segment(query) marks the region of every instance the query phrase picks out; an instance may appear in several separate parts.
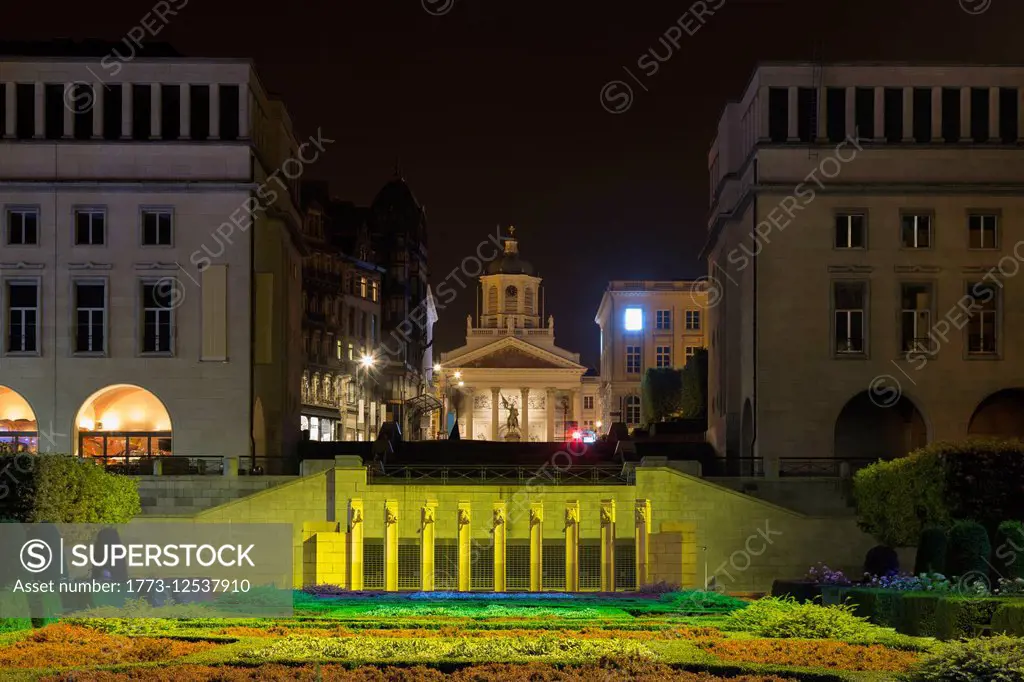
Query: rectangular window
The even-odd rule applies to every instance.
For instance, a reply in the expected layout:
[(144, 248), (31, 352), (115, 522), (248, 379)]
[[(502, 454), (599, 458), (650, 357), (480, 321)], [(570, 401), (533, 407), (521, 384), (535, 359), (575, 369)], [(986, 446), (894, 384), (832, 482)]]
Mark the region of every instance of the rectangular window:
[(624, 329), (627, 331), (641, 331), (643, 328), (643, 312), (641, 308), (633, 307), (625, 308), (624, 319)]
[(190, 139), (204, 141), (209, 138), (210, 126), (210, 85), (189, 85), (190, 91), (189, 99), (190, 111)]
[(914, 249), (930, 249), (932, 245), (931, 222), (931, 216), (927, 214), (904, 214), (901, 220), (901, 243), (903, 248)]
[(656, 313), (656, 329), (663, 330), (671, 330), (671, 310), (658, 310)]
[(172, 246), (172, 211), (168, 209), (143, 209), (142, 214), (142, 246)]
[(136, 140), (149, 140), (151, 133), (152, 113), (152, 98), (150, 85), (136, 83), (131, 86), (132, 102), (132, 138)]
[(969, 248), (976, 249), (995, 249), (999, 247), (998, 216), (994, 214), (971, 214), (968, 219), (969, 225)]
[(671, 357), (671, 346), (656, 346), (656, 367), (661, 368), (668, 368), (672, 366)]
[(75, 324), (75, 351), (79, 353), (99, 353), (105, 351), (106, 311), (106, 282), (76, 282), (74, 286), (76, 319)]
[(913, 135), (915, 142), (924, 144), (931, 142), (932, 132), (932, 93), (931, 88), (913, 88)]
[(834, 143), (842, 142), (846, 137), (846, 88), (826, 88), (826, 123), (828, 140)]
[(366, 277), (362, 276), (359, 279), (359, 295), (363, 298), (367, 298), (368, 285), (368, 281)]
[(835, 216), (834, 247), (838, 249), (863, 249), (866, 245), (865, 215), (861, 214), (852, 214), (842, 213)]
[(700, 330), (701, 326), (701, 314), (699, 310), (688, 310), (685, 314), (685, 329), (689, 331)]
[(6, 244), (11, 245), (38, 245), (38, 232), (39, 212), (38, 208), (12, 208), (7, 210), (7, 217)]
[(101, 209), (76, 209), (74, 214), (75, 220), (75, 245), (103, 245), (105, 241), (105, 211)]
[(856, 135), (863, 140), (865, 138), (870, 139), (875, 137), (874, 123), (875, 103), (874, 88), (856, 88), (855, 93), (855, 117)]
[(989, 139), (989, 92), (988, 88), (972, 88), (970, 92), (970, 111), (971, 119), (970, 123), (971, 137), (975, 143), (986, 143)]
[(57, 140), (63, 138), (65, 104), (64, 96), (65, 86), (61, 84), (44, 84), (44, 138), (50, 140)]
[(840, 355), (861, 354), (865, 353), (866, 284), (862, 282), (834, 282), (833, 287), (834, 334), (834, 351)]
[(626, 374), (639, 374), (641, 370), (641, 346), (626, 346)]
[(371, 281), (371, 300), (376, 303), (379, 299), (379, 282), (375, 281)]
[(1002, 142), (1006, 144), (1013, 144), (1017, 142), (1019, 131), (1018, 115), (1019, 103), (1019, 92), (1017, 88), (1000, 88), (999, 103), (999, 129)]
[(781, 88), (771, 87), (769, 91), (769, 137), (772, 143), (785, 143), (788, 138), (788, 120), (789, 116), (788, 95), (788, 88)]
[(901, 285), (901, 351), (907, 353), (912, 352), (925, 353), (932, 351), (928, 335), (931, 328), (932, 312), (934, 300), (931, 285), (919, 283), (908, 284), (908, 282)]
[(693, 346), (686, 346), (684, 350), (685, 356), (685, 360), (688, 362), (691, 358), (695, 356), (695, 354), (699, 347)]
[(348, 360), (354, 360), (354, 344), (352, 343), (348, 343)]
[(639, 396), (626, 396), (624, 403), (624, 411), (627, 424), (636, 425), (640, 423), (641, 416), (640, 411), (640, 400)]
[(221, 140), (237, 140), (239, 136), (240, 112), (240, 89), (238, 85), (220, 85), (219, 90), (220, 104), (219, 135)]
[(99, 96), (103, 96), (103, 139), (108, 140), (117, 140), (121, 138), (122, 130), (122, 99), (123, 93), (121, 84), (110, 84), (104, 86), (99, 92)]
[(142, 340), (142, 353), (170, 353), (172, 349), (173, 319), (173, 308), (175, 293), (177, 289), (176, 280), (166, 278), (154, 283), (148, 282), (142, 283), (142, 309), (143, 317)]
[(903, 92), (902, 88), (885, 88), (884, 93), (884, 134), (887, 142), (895, 143), (901, 142), (903, 137)]
[(942, 135), (945, 142), (950, 143), (958, 142), (960, 138), (961, 115), (960, 100), (960, 88), (942, 88)]
[(35, 125), (35, 86), (31, 83), (20, 83), (15, 86), (16, 101), (15, 124), (15, 131), (17, 139), (30, 139), (34, 137)]
[(336, 342), (336, 360), (343, 360), (343, 343), (339, 338)]
[(813, 88), (798, 88), (798, 137), (801, 142), (809, 143), (814, 141), (817, 135), (818, 103), (817, 90)]
[(969, 286), (967, 292), (972, 299), (971, 314), (967, 326), (967, 351), (969, 355), (995, 355), (998, 351), (998, 329), (999, 287), (995, 284), (978, 282)]
[(12, 281), (7, 283), (7, 343), (6, 352), (11, 353), (36, 353), (39, 349), (38, 331), (39, 311), (39, 288), (37, 283)]
[(583, 396), (583, 408), (589, 410), (594, 409), (594, 396)]

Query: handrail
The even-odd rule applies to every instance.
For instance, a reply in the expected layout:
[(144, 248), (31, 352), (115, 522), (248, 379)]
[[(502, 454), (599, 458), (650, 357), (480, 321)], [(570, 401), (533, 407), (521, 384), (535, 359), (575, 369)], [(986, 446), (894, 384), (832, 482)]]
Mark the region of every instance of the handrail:
[(469, 465), (437, 466), (409, 466), (387, 467), (383, 472), (371, 464), (367, 469), (368, 484), (420, 483), (427, 482), (443, 485), (462, 484), (489, 485), (497, 483), (507, 483), (517, 485), (630, 485), (635, 483), (634, 475), (619, 465), (575, 465), (563, 469), (547, 466), (538, 467), (506, 465), (485, 466)]

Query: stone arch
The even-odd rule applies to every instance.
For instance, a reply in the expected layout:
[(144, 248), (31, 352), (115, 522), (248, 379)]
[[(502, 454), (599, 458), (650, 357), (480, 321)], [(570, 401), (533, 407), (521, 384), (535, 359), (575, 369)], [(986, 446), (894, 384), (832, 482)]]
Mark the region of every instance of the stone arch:
[(128, 384), (113, 384), (96, 391), (85, 400), (76, 415), (73, 427), (73, 439), (75, 454), (84, 457), (100, 457), (115, 461), (152, 455), (170, 455), (172, 443), (172, 419), (165, 405), (154, 393), (140, 386)]
[(989, 395), (980, 402), (972, 414), (968, 427), (968, 434), (974, 436), (991, 436), (1007, 438), (1024, 438), (1024, 388), (1009, 388), (997, 391)]
[(0, 454), (23, 452), (38, 452), (38, 424), (34, 410), (25, 398), (18, 392), (8, 387), (0, 385)]
[(927, 444), (929, 440), (927, 423), (924, 414), (910, 398), (894, 389), (891, 394), (863, 391), (852, 397), (843, 407), (835, 421), (833, 457), (846, 460), (895, 459)]

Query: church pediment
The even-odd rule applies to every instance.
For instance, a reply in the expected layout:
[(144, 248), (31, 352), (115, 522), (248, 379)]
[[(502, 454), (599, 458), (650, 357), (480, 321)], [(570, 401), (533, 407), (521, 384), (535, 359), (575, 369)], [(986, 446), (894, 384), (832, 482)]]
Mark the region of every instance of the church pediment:
[(465, 363), (463, 366), (467, 368), (494, 368), (563, 369), (568, 368), (568, 364), (559, 364), (526, 352), (521, 349), (510, 347), (506, 347)]

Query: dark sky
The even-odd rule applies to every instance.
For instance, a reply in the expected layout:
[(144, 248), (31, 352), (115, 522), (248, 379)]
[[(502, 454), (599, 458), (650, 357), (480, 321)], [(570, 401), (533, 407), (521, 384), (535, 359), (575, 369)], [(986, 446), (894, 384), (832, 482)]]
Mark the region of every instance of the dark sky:
[[(693, 3), (662, 0), (603, 2), (576, 0), (456, 0), (448, 13), (433, 17), (423, 7), (442, 8), (448, 0), (297, 0), (276, 4), (235, 0), (191, 0), (158, 36), (188, 56), (253, 57), (266, 87), (284, 98), (301, 136), (318, 130), (336, 140), (309, 176), (330, 180), (335, 194), (366, 204), (390, 177), (398, 155), (406, 178), (428, 211), (432, 278), (435, 285), (500, 224), (516, 224), (522, 252), (546, 280), (548, 311), (556, 317), (557, 342), (596, 365), (598, 333), (593, 317), (608, 279), (690, 277), (704, 272), (697, 258), (705, 231), (708, 194), (706, 156), (724, 102), (739, 97), (758, 60), (904, 60), (1024, 63), (1024, 2), (1015, 0), (729, 0), (692, 36), (683, 33), (673, 56), (648, 78), (635, 64), (650, 47), (667, 54), (659, 40)], [(107, 0), (102, 3), (30, 2), (4, 14), (0, 39), (39, 40), (62, 37), (120, 40), (156, 2)], [(470, 287), (442, 314), (437, 344), (444, 351), (460, 344), (475, 297)], [(614, 116), (601, 108), (600, 91), (609, 80), (626, 79), (624, 65), (643, 81), (628, 111)]]

